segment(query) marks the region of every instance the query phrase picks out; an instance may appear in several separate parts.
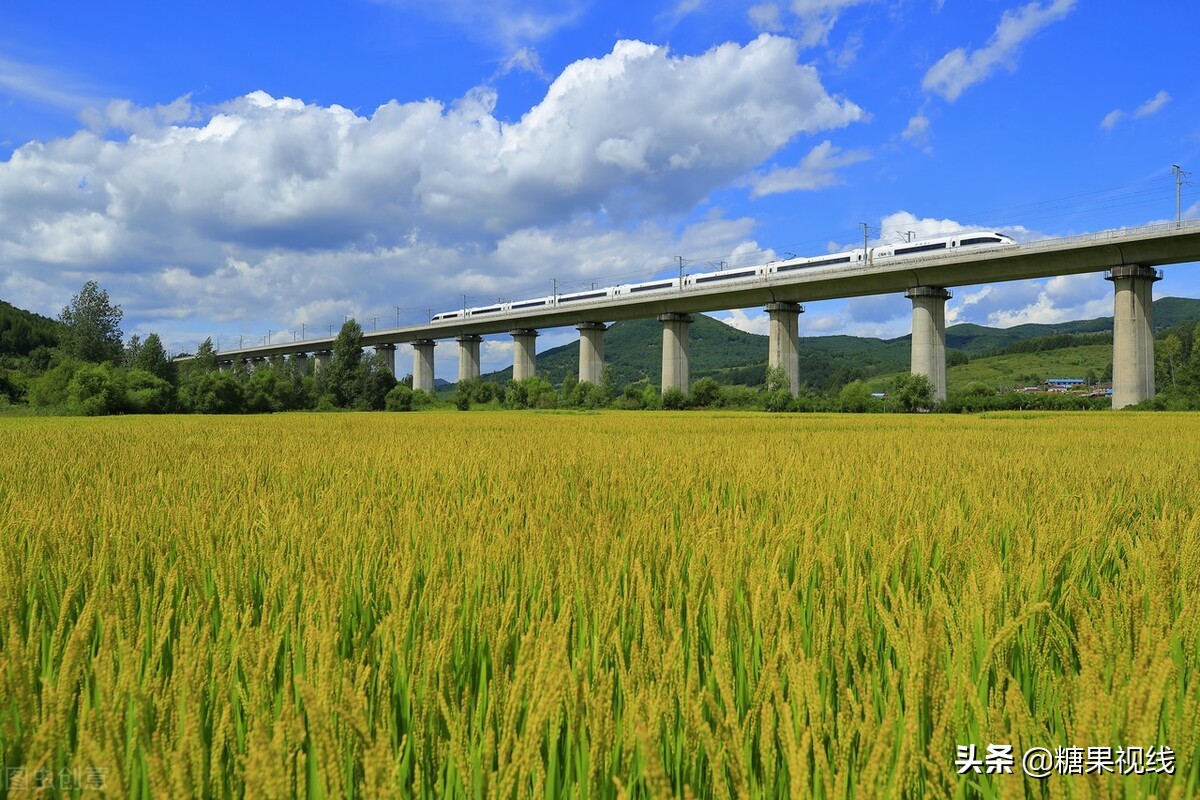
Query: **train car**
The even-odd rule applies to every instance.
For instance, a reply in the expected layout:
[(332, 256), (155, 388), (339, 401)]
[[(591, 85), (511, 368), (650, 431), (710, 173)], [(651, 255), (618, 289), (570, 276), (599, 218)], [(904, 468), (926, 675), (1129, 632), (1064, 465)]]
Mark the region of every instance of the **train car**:
[(462, 318), (467, 313), (463, 310), (455, 310), (457, 311), (443, 312), (435, 315), (431, 318), (431, 322), (439, 322)]
[(703, 287), (756, 279), (766, 276), (766, 264), (752, 267), (738, 268), (708, 273), (702, 273), (685, 276), (685, 286), (696, 286)]
[(560, 306), (575, 303), (605, 299), (613, 296), (615, 289), (611, 288), (603, 288), (599, 289), (592, 289), (578, 292), (562, 294), (558, 295), (556, 303)]
[(672, 278), (670, 279), (662, 279), (634, 284), (628, 284), (617, 287), (613, 296), (632, 296), (663, 291), (679, 288), (679, 278)]
[(1017, 244), (1012, 238), (999, 232), (983, 231), (969, 231), (955, 234), (916, 241), (878, 247), (872, 251), (872, 258), (889, 258), (903, 256), (930, 255), (940, 253), (956, 251), (961, 248), (975, 248)]
[(860, 250), (847, 252), (827, 254), (822, 256), (794, 259), (778, 262), (772, 262), (768, 267), (769, 275), (784, 274), (797, 270), (828, 266), (837, 266), (863, 263), (863, 252)]

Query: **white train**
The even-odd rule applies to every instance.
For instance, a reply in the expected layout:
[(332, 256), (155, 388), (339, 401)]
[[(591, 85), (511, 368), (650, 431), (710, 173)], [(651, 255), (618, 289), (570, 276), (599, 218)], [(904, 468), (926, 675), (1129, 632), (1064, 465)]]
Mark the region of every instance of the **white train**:
[[(680, 289), (680, 278), (664, 278), (645, 282), (509, 302), (500, 302), (490, 305), (439, 313), (430, 320), (436, 322), (526, 311), (549, 307), (561, 307), (579, 303)], [(756, 266), (683, 276), (683, 287), (705, 287), (709, 285), (768, 279), (772, 276), (796, 270), (862, 264), (864, 260), (864, 251), (860, 249), (840, 253), (770, 262)], [(932, 255), (942, 252), (952, 252), (962, 248), (972, 249), (1016, 245), (1015, 240), (1005, 234), (989, 231), (972, 231), (909, 242), (878, 246), (867, 251), (866, 258), (871, 261)]]

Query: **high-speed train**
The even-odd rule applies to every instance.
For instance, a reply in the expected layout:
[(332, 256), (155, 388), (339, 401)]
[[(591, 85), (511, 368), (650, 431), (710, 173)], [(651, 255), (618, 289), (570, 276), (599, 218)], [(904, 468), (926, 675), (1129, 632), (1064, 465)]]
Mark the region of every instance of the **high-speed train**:
[[(430, 318), (435, 322), (525, 311), (548, 307), (563, 307), (576, 303), (680, 289), (680, 279), (675, 277), (523, 300), (514, 301), (439, 313)], [(859, 250), (771, 262), (754, 266), (683, 276), (683, 288), (693, 286), (702, 287), (762, 279), (796, 270), (863, 264), (865, 251)], [(866, 258), (870, 261), (932, 255), (964, 249), (974, 249), (1017, 245), (1016, 241), (1003, 233), (988, 231), (970, 231), (916, 241), (878, 246), (867, 251)]]

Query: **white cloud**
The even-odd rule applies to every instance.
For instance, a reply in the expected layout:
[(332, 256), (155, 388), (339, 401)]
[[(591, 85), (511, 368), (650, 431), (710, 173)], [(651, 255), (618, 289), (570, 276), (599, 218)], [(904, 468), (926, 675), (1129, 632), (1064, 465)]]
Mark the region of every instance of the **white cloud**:
[(1142, 118), (1153, 115), (1163, 108), (1173, 98), (1164, 90), (1160, 90), (1154, 97), (1148, 100), (1136, 109), (1133, 115), (1136, 118)]
[(0, 55), (0, 91), (27, 98), (46, 105), (72, 111), (76, 111), (95, 103), (94, 92), (82, 86), (70, 76), (31, 63), (21, 62)]
[(446, 21), (460, 28), (470, 37), (495, 42), (509, 51), (515, 51), (527, 45), (548, 39), (562, 29), (576, 24), (587, 7), (587, 3), (576, 0), (565, 2), (558, 0), (375, 0), (385, 5), (421, 11), (434, 18)]
[(999, 68), (1014, 69), (1018, 53), (1023, 43), (1044, 27), (1065, 17), (1074, 7), (1077, 0), (1051, 0), (1045, 4), (1036, 0), (1014, 10), (1006, 11), (987, 45), (973, 52), (959, 47), (948, 53), (928, 70), (922, 82), (922, 88), (926, 91), (936, 93), (953, 102), (969, 87), (984, 80)]
[(87, 277), (97, 277), (126, 306), (127, 318), (150, 308), (164, 316), (298, 320), (318, 301), (328, 302), (328, 313), (359, 313), (372, 307), (442, 305), (458, 291), (488, 295), (521, 286), (635, 270), (676, 253), (724, 254), (751, 238), (752, 222), (714, 218), (682, 231), (675, 226), (713, 191), (732, 185), (798, 136), (839, 128), (866, 116), (854, 103), (826, 94), (815, 68), (799, 64), (795, 41), (765, 35), (743, 46), (728, 43), (696, 56), (674, 56), (665, 48), (626, 40), (608, 55), (571, 64), (550, 85), (543, 100), (514, 123), (495, 118), (495, 93), (478, 89), (447, 107), (433, 100), (385, 103), (369, 115), (256, 92), (213, 107), (197, 107), (187, 97), (149, 110), (112, 102), (89, 121), (93, 127), (63, 139), (23, 145), (0, 168), (0, 293), (39, 311), (56, 313)]
[(870, 2), (872, 0), (791, 0), (791, 10), (799, 18), (801, 43), (805, 46), (814, 46), (826, 42), (830, 33), (844, 9)]
[(778, 4), (774, 3), (763, 3), (750, 6), (747, 13), (751, 24), (756, 30), (764, 32), (781, 32), (784, 28), (782, 12)]
[(753, 197), (803, 190), (817, 190), (844, 183), (836, 172), (839, 168), (866, 160), (871, 156), (864, 150), (844, 151), (832, 145), (829, 140), (825, 140), (810, 151), (797, 167), (783, 168), (775, 166), (768, 173), (755, 175), (751, 180)]
[(1106, 114), (1100, 123), (1100, 127), (1106, 130), (1111, 130), (1124, 116), (1124, 112), (1118, 108)]
[[(1143, 103), (1132, 113), (1132, 117), (1138, 119), (1154, 115), (1173, 99), (1170, 94), (1164, 90), (1160, 90), (1156, 95)], [(1126, 117), (1126, 113), (1120, 109), (1115, 109), (1107, 114), (1100, 123), (1100, 127), (1106, 130), (1110, 130), (1119, 122)]]
[(919, 112), (910, 118), (905, 129), (901, 135), (903, 139), (916, 147), (928, 149), (931, 136), (931, 122), (925, 114)]
[(760, 310), (734, 309), (722, 315), (711, 315), (715, 318), (739, 330), (749, 333), (761, 335), (768, 335), (770, 320), (768, 314)]
[(522, 47), (510, 56), (502, 65), (498, 73), (499, 77), (515, 72), (527, 72), (545, 80), (550, 79), (543, 66), (539, 54), (531, 47)]

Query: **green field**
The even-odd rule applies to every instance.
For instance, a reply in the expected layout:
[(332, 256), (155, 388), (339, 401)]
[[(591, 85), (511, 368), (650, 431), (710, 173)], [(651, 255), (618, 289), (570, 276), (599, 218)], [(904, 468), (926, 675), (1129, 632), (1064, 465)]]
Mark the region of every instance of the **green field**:
[[(254, 417), (0, 418), (0, 751), (3, 769), (98, 777), (110, 797), (1033, 797), (1197, 797), (1200, 780), (1200, 416), (1179, 414), (779, 415), (725, 413), (288, 414)], [(1022, 776), (1019, 754), (1032, 747), (1172, 747), (1173, 773)], [(1013, 745), (1017, 774), (958, 774), (957, 746)], [(53, 789), (42, 796), (101, 796)]]
[[(947, 391), (952, 394), (963, 390), (972, 383), (981, 382), (992, 387), (1009, 389), (1026, 385), (1034, 385), (1051, 378), (1086, 378), (1089, 372), (1099, 377), (1112, 362), (1112, 345), (1086, 345), (1039, 352), (1008, 354), (974, 359), (968, 363), (947, 368)], [(870, 379), (868, 383), (875, 391), (885, 391), (900, 377), (909, 373), (899, 372)]]

